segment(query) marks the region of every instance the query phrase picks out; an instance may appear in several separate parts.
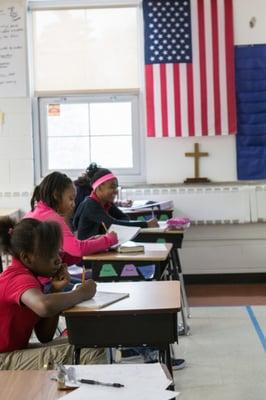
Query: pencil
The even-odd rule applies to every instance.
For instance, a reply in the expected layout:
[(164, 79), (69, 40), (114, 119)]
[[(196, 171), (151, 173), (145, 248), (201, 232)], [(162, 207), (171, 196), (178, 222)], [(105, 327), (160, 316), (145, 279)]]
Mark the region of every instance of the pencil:
[(102, 225), (106, 233), (108, 232), (107, 228), (104, 222), (102, 222)]
[(85, 268), (83, 265), (82, 276), (82, 285), (84, 288), (85, 284)]

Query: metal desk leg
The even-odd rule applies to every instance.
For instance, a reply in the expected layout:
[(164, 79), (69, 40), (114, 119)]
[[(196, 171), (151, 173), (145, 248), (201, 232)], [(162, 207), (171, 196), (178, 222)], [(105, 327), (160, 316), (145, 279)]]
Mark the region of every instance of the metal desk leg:
[(182, 270), (178, 252), (178, 249), (175, 249), (177, 250), (172, 253), (174, 253), (173, 255), (178, 268), (178, 273), (180, 282), (181, 290), (181, 295), (183, 296), (184, 304), (185, 308), (187, 312), (187, 317), (189, 318), (191, 317), (190, 310), (188, 303), (185, 287), (184, 282)]
[(187, 297), (185, 296), (184, 287), (184, 280), (183, 282), (183, 286), (182, 288), (182, 283), (180, 279), (180, 275), (181, 275), (179, 272), (178, 261), (175, 254), (174, 250), (172, 253), (171, 251), (170, 266), (170, 279), (175, 280), (180, 280), (180, 291), (181, 299), (180, 297), (181, 303), (181, 315), (182, 319), (183, 327), (179, 333), (183, 335), (183, 334), (188, 335), (190, 334), (190, 329), (187, 322), (186, 311), (184, 296)]
[(80, 364), (80, 358), (81, 348), (76, 348), (75, 346), (74, 351), (74, 363), (75, 365)]

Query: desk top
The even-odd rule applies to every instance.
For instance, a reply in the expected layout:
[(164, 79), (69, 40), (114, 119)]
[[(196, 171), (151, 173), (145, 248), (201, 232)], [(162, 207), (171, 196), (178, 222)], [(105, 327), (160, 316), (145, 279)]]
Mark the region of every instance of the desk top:
[[(151, 389), (163, 392), (167, 384), (171, 383), (171, 378), (168, 371), (164, 365), (154, 364), (116, 364), (110, 365), (81, 365), (75, 366), (77, 372), (77, 376), (87, 376), (97, 380), (105, 381), (107, 375), (110, 381), (123, 381), (129, 395), (135, 392), (137, 382), (141, 394), (145, 390)], [(0, 371), (1, 399), (10, 400), (56, 400), (69, 393), (76, 393), (71, 390), (66, 391), (57, 389), (57, 382), (51, 380), (50, 378), (56, 375), (55, 371), (36, 370), (26, 371)], [(93, 399), (97, 398), (96, 392), (101, 392), (101, 398), (108, 399), (112, 399), (116, 398), (116, 392), (112, 393), (114, 388), (97, 388), (92, 385), (87, 385), (85, 390), (89, 393), (85, 397)], [(134, 399), (139, 397), (137, 391)], [(85, 398), (83, 394), (77, 397)], [(149, 398), (153, 398), (152, 394)]]
[(137, 243), (139, 244), (143, 244), (145, 248), (145, 252), (133, 253), (121, 253), (114, 251), (112, 251), (90, 255), (83, 257), (83, 260), (98, 261), (133, 261), (131, 262), (138, 261), (165, 261), (167, 258), (172, 248), (172, 244), (168, 243), (163, 244), (153, 243)]
[(85, 307), (77, 306), (63, 312), (65, 315), (72, 314), (89, 314), (93, 313), (108, 314), (126, 314), (134, 312), (135, 314), (156, 313), (161, 312), (170, 313), (177, 312), (180, 308), (180, 285), (179, 281), (151, 281), (147, 282), (123, 282), (101, 283), (97, 283), (97, 290), (113, 292), (129, 293), (129, 297), (98, 310), (89, 310)]
[(165, 233), (170, 235), (173, 234), (178, 235), (176, 234), (182, 235), (184, 234), (184, 230), (180, 230), (174, 229), (176, 230), (171, 229), (168, 229), (168, 226), (166, 222), (164, 221), (158, 221), (159, 225), (158, 227), (142, 228), (141, 227), (140, 233), (154, 233), (158, 234)]
[(163, 212), (167, 213), (175, 211), (171, 208), (162, 209), (155, 205), (156, 206), (152, 206), (145, 208), (132, 208), (120, 207), (121, 210), (126, 214), (142, 214), (140, 213), (147, 214), (152, 214), (152, 212), (156, 213), (157, 212), (163, 213)]
[(19, 211), (18, 209), (4, 208), (0, 208), (0, 217), (2, 217), (6, 216), (18, 218), (19, 216)]
[(32, 399), (37, 400), (56, 400), (70, 392), (68, 391), (61, 391), (57, 390), (57, 382), (51, 381), (50, 377), (55, 375), (55, 371), (49, 371), (42, 370), (38, 371), (0, 371), (0, 379), (1, 395), (1, 399), (16, 400), (28, 400)]

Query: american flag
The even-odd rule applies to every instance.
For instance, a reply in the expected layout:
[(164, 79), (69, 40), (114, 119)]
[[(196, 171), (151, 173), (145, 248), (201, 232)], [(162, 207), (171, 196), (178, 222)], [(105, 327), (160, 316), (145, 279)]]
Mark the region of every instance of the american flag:
[(148, 137), (207, 136), (236, 134), (236, 118), (234, 64), (233, 15), (233, 9), (232, 0), (143, 0), (145, 40), (145, 64), (147, 132)]

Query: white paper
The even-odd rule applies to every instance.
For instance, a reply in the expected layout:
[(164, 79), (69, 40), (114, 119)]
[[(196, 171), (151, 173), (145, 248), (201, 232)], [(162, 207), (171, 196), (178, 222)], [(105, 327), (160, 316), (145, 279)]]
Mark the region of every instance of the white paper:
[[(79, 306), (88, 308), (89, 309), (100, 309), (123, 299), (129, 297), (129, 293), (106, 292), (101, 291), (97, 291), (95, 295), (92, 299), (84, 301), (76, 305), (75, 307)], [(81, 285), (79, 284), (78, 284), (74, 286)]]
[(83, 268), (76, 265), (71, 265), (73, 266), (68, 267), (68, 271), (70, 275), (73, 275), (82, 274), (83, 270)]
[(132, 240), (140, 231), (140, 227), (130, 226), (128, 226), (113, 224), (109, 227), (108, 232), (109, 232), (113, 231), (117, 233), (118, 239), (118, 243), (114, 246), (111, 247), (114, 248), (118, 247), (125, 242)]
[(62, 397), (62, 399), (69, 400), (86, 400), (90, 399), (105, 400), (145, 400), (149, 399), (156, 400), (169, 400), (174, 398), (180, 394), (177, 392), (166, 390), (153, 390), (145, 388), (130, 390), (125, 388), (117, 388), (105, 387), (97, 385), (90, 385), (82, 384), (81, 387), (66, 395)]
[(151, 202), (150, 204), (150, 200), (134, 200), (132, 204), (131, 210), (136, 210), (140, 209), (153, 208), (162, 210), (165, 209), (172, 209), (173, 207), (173, 201), (171, 200), (167, 201), (155, 202)]
[(158, 400), (168, 400), (178, 395), (178, 393), (166, 390), (171, 382), (166, 376), (160, 364), (108, 364), (106, 365), (79, 365), (75, 366), (76, 370), (77, 379), (86, 378), (101, 381), (101, 382), (118, 383), (124, 384), (125, 388), (119, 388), (107, 387), (96, 385), (81, 384), (80, 388), (63, 397), (67, 400), (87, 400), (88, 398), (100, 400), (145, 400), (149, 399)]

